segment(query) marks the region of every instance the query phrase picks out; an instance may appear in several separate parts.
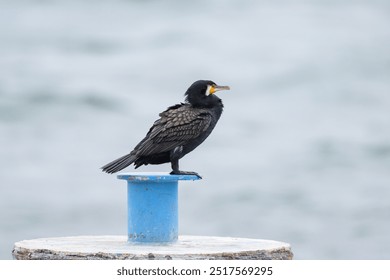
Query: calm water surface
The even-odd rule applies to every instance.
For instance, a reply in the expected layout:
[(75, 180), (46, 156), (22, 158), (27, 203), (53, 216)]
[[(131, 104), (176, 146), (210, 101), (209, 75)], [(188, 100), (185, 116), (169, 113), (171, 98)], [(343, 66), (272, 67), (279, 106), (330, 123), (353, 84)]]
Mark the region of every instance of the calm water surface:
[[(296, 259), (390, 259), (390, 5), (388, 1), (294, 1), (194, 1), (188, 4), (181, 1), (0, 1), (0, 258), (9, 260), (14, 242), (24, 239), (56, 236), (126, 234), (126, 194), (125, 183), (99, 171), (99, 167), (132, 149), (145, 134), (160, 112), (169, 106), (182, 101), (185, 90), (196, 79), (211, 79), (222, 85), (229, 85), (232, 90), (218, 94), (224, 100), (225, 111), (216, 129), (205, 143), (181, 161), (182, 170), (195, 170), (205, 177), (202, 181), (181, 184), (180, 193), (180, 234), (244, 237), (280, 240), (291, 243)], [(144, 167), (139, 171), (171, 171), (167, 165)]]

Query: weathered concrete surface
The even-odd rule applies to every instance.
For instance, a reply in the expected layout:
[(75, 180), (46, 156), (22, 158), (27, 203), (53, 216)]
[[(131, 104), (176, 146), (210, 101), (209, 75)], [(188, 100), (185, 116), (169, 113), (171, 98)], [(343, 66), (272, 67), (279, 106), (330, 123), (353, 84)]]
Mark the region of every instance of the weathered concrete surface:
[(214, 260), (237, 259), (280, 260), (287, 260), (292, 259), (293, 255), (289, 244), (277, 241), (241, 238), (198, 236), (179, 236), (178, 242), (171, 244), (157, 244), (151, 245), (147, 244), (131, 244), (127, 243), (127, 236), (76, 236), (74, 237), (44, 238), (16, 242), (12, 253), (15, 259), (22, 260), (49, 260), (112, 259), (127, 259), (142, 260), (146, 259), (163, 260), (169, 259), (176, 260)]

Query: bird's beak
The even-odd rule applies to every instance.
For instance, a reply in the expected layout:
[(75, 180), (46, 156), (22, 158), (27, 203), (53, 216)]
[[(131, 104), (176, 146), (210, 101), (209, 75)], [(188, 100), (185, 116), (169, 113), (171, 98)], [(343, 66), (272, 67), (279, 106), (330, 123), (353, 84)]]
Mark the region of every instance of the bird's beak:
[(228, 86), (222, 86), (214, 85), (216, 86), (212, 86), (210, 90), (210, 94), (212, 94), (218, 91), (225, 90), (230, 90), (230, 87)]

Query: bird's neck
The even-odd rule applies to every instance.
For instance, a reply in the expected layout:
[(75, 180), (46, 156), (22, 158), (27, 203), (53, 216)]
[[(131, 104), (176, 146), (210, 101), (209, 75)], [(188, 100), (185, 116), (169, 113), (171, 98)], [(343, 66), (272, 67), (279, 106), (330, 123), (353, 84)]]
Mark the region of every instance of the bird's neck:
[(206, 109), (210, 110), (214, 112), (214, 117), (215, 115), (218, 120), (221, 115), (223, 111), (223, 107), (224, 107), (221, 99), (218, 98), (218, 100), (216, 100), (212, 103), (204, 104), (205, 103), (199, 104), (188, 104), (194, 108), (201, 109)]
[(221, 112), (223, 108), (223, 104), (221, 99), (214, 95), (211, 97), (206, 98), (208, 99), (198, 100), (187, 100), (193, 108), (207, 108), (209, 109), (214, 108), (220, 108)]
[(223, 111), (223, 107), (224, 107), (221, 99), (219, 99), (219, 101), (218, 105), (213, 108), (215, 110), (218, 120), (221, 115)]

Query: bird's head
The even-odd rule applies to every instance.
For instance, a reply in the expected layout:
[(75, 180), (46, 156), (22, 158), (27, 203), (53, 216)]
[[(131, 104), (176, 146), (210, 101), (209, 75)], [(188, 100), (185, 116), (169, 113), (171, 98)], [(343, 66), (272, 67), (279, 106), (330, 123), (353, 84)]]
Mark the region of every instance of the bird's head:
[(191, 85), (188, 89), (185, 94), (187, 102), (194, 106), (199, 107), (207, 107), (212, 106), (221, 101), (214, 93), (221, 90), (230, 90), (230, 86), (220, 86), (216, 85), (213, 81), (207, 80), (198, 80)]

